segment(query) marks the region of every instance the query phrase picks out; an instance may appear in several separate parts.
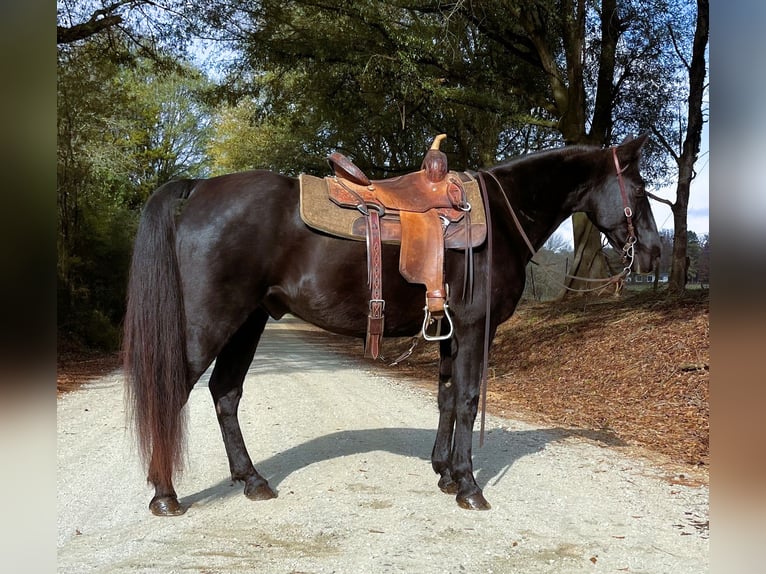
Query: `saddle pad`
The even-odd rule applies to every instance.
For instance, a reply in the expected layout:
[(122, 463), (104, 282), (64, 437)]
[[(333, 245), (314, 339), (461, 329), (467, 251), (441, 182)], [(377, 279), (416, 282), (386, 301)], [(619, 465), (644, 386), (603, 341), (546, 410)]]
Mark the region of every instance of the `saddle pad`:
[[(364, 242), (366, 230), (358, 210), (339, 207), (329, 199), (328, 190), (325, 179), (305, 174), (300, 174), (300, 215), (305, 224), (314, 229), (336, 236)], [(486, 220), (478, 183), (470, 174), (451, 172), (463, 182), (468, 200), (471, 205), (471, 241), (473, 248), (482, 244), (486, 238)], [(400, 224), (399, 219), (392, 214), (386, 214), (381, 219), (381, 227), (384, 231), (382, 238), (383, 243), (399, 244), (401, 240)], [(445, 237), (445, 247), (461, 249), (466, 247), (465, 240), (464, 225), (459, 221), (448, 226)]]

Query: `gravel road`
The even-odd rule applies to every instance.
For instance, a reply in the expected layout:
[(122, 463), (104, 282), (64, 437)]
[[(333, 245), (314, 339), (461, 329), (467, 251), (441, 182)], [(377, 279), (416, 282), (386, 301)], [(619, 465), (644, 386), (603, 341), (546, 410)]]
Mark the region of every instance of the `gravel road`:
[(477, 429), (474, 452), (475, 475), (493, 509), (486, 512), (465, 511), (439, 490), (429, 460), (439, 413), (432, 393), (373, 372), (364, 362), (332, 351), (332, 339), (295, 320), (270, 323), (247, 378), (239, 417), (255, 465), (279, 493), (278, 498), (260, 503), (247, 500), (240, 484), (232, 484), (205, 377), (194, 387), (188, 405), (189, 431), (187, 469), (175, 486), (182, 504), (191, 506), (183, 517), (154, 518), (147, 507), (153, 491), (146, 485), (125, 420), (121, 374), (116, 372), (58, 400), (58, 571), (66, 573), (293, 573), (553, 573), (608, 572), (698, 574), (708, 571), (708, 488), (671, 484), (652, 464), (579, 437), (577, 433), (488, 416), (486, 445), (479, 450)]

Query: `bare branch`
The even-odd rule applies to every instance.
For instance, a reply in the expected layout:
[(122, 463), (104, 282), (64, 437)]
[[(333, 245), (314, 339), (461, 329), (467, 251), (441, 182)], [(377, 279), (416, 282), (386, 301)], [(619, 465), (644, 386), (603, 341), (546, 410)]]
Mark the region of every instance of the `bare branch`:
[(678, 163), (680, 159), (678, 153), (674, 147), (668, 142), (662, 133), (653, 126), (652, 125), (651, 131), (657, 138), (662, 146), (673, 158), (676, 163)]
[(672, 208), (674, 204), (669, 200), (660, 197), (653, 194), (649, 192), (646, 192), (646, 195), (652, 199), (659, 202), (666, 204)]
[(113, 15), (98, 19), (95, 17), (84, 23), (75, 25), (70, 27), (57, 26), (57, 44), (66, 44), (75, 42), (89, 37), (122, 23), (123, 19), (122, 15)]
[(668, 24), (668, 28), (669, 34), (673, 44), (675, 52), (683, 64), (687, 71), (690, 70), (691, 67), (689, 63), (682, 52), (677, 42), (674, 31), (670, 24)]
[(133, 3), (136, 0), (120, 0), (93, 12), (89, 20), (85, 22), (68, 27), (64, 26), (57, 26), (57, 44), (66, 44), (75, 42), (89, 37), (116, 26), (123, 22), (123, 17), (118, 14), (113, 14), (116, 10), (125, 5)]

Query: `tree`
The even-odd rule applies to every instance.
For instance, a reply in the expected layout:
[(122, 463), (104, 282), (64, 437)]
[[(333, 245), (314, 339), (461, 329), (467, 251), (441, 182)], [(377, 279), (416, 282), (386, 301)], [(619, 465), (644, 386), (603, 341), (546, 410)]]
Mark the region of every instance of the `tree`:
[(700, 242), (700, 248), (699, 259), (697, 265), (697, 277), (700, 284), (704, 285), (710, 283), (710, 244), (709, 235), (704, 235)]
[[(260, 2), (257, 10), (237, 11), (237, 3), (229, 3), (230, 11), (226, 14), (221, 5), (209, 6), (209, 20), (217, 22), (220, 29), (230, 29), (243, 56), (230, 71), (230, 92), (247, 97), (248, 122), (254, 131), (301, 133), (308, 141), (321, 143), (323, 157), (332, 147), (348, 153), (364, 169), (377, 176), (394, 174), (419, 167), (427, 143), (438, 133), (449, 133), (445, 147), (453, 167), (464, 168), (491, 165), (501, 157), (551, 144), (554, 131), (548, 123), (533, 117), (519, 95), (541, 83), (524, 64), (514, 59), (453, 9), (434, 2), (392, 4), (370, 0), (363, 2)], [(311, 157), (302, 158), (314, 168)], [(221, 140), (236, 141), (222, 134)]]
[(659, 274), (663, 274), (664, 273), (669, 275), (672, 263), (673, 230), (663, 229), (659, 231), (661, 246), (661, 255), (657, 267)]
[[(683, 292), (687, 282), (688, 239), (687, 214), (691, 182), (696, 175), (694, 168), (700, 149), (701, 135), (704, 122), (703, 107), (707, 72), (706, 59), (709, 31), (709, 0), (697, 0), (696, 23), (690, 61), (680, 46), (676, 42), (676, 54), (683, 63), (689, 78), (688, 85), (687, 112), (686, 125), (682, 122), (674, 122), (669, 125), (678, 127), (677, 139), (680, 143), (680, 147), (671, 143), (675, 138), (669, 138), (666, 131), (655, 129), (655, 134), (676, 163), (678, 174), (676, 189), (676, 201), (672, 202), (652, 196), (656, 200), (661, 201), (670, 205), (674, 221), (673, 259), (669, 282), (669, 291), (673, 293)], [(671, 36), (675, 37), (676, 30), (670, 27)]]
[(701, 243), (699, 238), (695, 232), (689, 230), (687, 233), (687, 253), (685, 269), (686, 273), (686, 278), (685, 283), (689, 281), (696, 283), (698, 283), (698, 268), (701, 252)]
[[(554, 121), (566, 144), (610, 145), (637, 129), (644, 131), (651, 126), (652, 113), (672, 103), (672, 92), (647, 80), (672, 74), (672, 64), (663, 56), (666, 45), (664, 31), (665, 15), (671, 12), (665, 2), (640, 3), (605, 0), (595, 3), (584, 0), (513, 2), (509, 10), (512, 19), (496, 18), (494, 2), (466, 8), (486, 33), (501, 42), (507, 49), (543, 72), (549, 88), (542, 106)], [(584, 214), (575, 214), (573, 218), (575, 252), (572, 275), (588, 278), (608, 275), (608, 264), (602, 252), (601, 235)], [(588, 287), (588, 283), (573, 278), (568, 285), (574, 288)], [(662, 174), (662, 169), (655, 160), (654, 173)]]
[[(104, 32), (123, 23), (124, 21), (123, 15), (118, 12), (123, 8), (136, 3), (131, 0), (121, 0), (99, 8), (92, 6), (90, 14), (73, 14), (74, 9), (83, 7), (71, 2), (58, 2), (58, 12), (59, 20), (66, 20), (70, 24), (57, 24), (57, 44), (67, 44), (76, 42)], [(72, 21), (79, 16), (83, 20), (78, 22)], [(82, 12), (79, 8), (76, 12)]]
[(570, 246), (561, 234), (555, 232), (534, 256), (532, 260), (527, 266), (527, 280), (523, 297), (527, 299), (532, 299), (537, 301), (554, 300), (561, 297), (565, 289), (565, 280), (572, 254)]
[(188, 10), (188, 3), (183, 0), (57, 0), (57, 45), (61, 47), (98, 41), (105, 54), (125, 62), (140, 57), (148, 59), (170, 70), (176, 69), (177, 56), (184, 56), (190, 42), (190, 35), (200, 28), (196, 18), (197, 10)]

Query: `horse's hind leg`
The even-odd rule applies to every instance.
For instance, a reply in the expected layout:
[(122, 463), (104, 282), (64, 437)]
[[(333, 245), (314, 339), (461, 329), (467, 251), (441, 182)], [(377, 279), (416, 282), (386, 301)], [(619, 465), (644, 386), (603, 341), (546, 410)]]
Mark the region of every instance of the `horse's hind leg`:
[(455, 418), (455, 388), (452, 381), (452, 340), (442, 340), (440, 344), (440, 357), (438, 395), (439, 419), (437, 433), (431, 457), (432, 467), (436, 473), (440, 475), (438, 486), (444, 493), (456, 494), (458, 487), (451, 477), (451, 451)]
[(277, 496), (265, 480), (255, 469), (246, 448), (239, 423), (237, 412), (243, 388), (243, 382), (268, 318), (268, 314), (263, 309), (257, 309), (229, 340), (217, 357), (215, 366), (209, 384), (229, 463), (232, 479), (245, 482), (244, 492), (247, 497), (254, 500), (266, 500)]
[(167, 469), (163, 453), (161, 453), (159, 447), (154, 447), (150, 461), (147, 479), (155, 487), (155, 493), (150, 502), (149, 507), (152, 513), (157, 516), (177, 516), (186, 513), (186, 508), (180, 504), (172, 483), (171, 474), (171, 470)]

